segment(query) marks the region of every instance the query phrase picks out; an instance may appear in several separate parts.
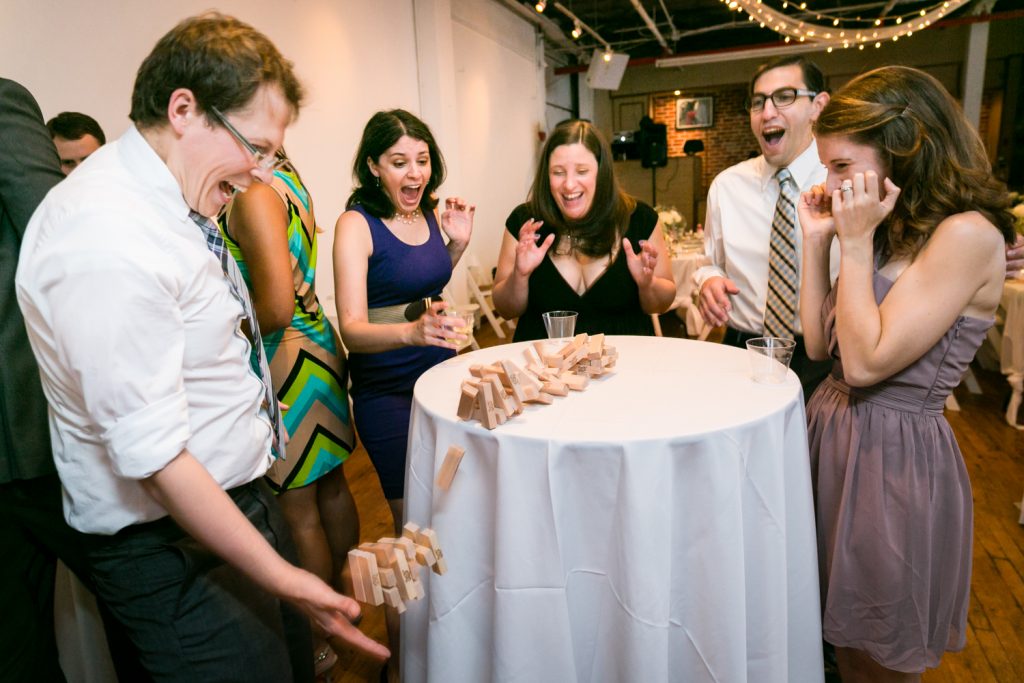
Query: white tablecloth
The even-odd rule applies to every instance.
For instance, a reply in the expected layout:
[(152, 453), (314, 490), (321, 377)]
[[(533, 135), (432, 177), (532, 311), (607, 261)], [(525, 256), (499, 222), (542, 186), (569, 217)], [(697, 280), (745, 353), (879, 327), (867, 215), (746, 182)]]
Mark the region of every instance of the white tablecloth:
[(675, 250), (672, 255), (672, 266), (673, 278), (676, 285), (677, 295), (671, 308), (675, 309), (678, 317), (686, 322), (688, 336), (699, 336), (706, 326), (698, 310), (692, 306), (692, 293), (694, 288), (693, 275), (699, 267), (707, 265), (710, 261), (701, 249), (699, 250)]
[[(416, 386), (410, 438), (406, 496), (406, 520), (435, 529), (448, 562), (448, 574), (427, 576), (426, 598), (412, 603), (403, 620), (403, 680), (478, 683), (485, 681), (642, 681), (813, 682), (822, 680), (818, 579), (804, 409), (799, 382), (791, 371), (784, 385), (767, 386), (749, 380), (746, 352), (722, 345), (668, 338), (610, 337), (620, 354), (615, 373), (547, 406), (534, 406), (493, 431), (456, 417), (460, 383), (471, 364), (509, 358), (521, 364), (524, 343), (493, 347), (454, 358), (426, 372)], [(467, 449), (449, 492), (439, 490), (433, 483), (449, 445)]]

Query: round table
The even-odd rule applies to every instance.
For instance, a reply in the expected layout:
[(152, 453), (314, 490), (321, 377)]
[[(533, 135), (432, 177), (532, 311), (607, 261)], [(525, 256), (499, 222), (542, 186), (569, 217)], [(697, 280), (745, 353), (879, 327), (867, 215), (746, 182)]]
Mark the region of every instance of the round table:
[[(406, 520), (435, 529), (447, 558), (448, 573), (426, 577), (426, 599), (410, 603), (402, 626), (403, 681), (462, 681), (821, 681), (822, 665), (817, 563), (804, 408), (799, 381), (791, 371), (782, 385), (760, 385), (751, 380), (745, 351), (710, 343), (655, 337), (608, 337), (620, 354), (614, 372), (548, 405), (533, 405), (493, 431), (455, 416), (461, 387), (471, 365), (509, 359), (523, 367), (525, 343), (494, 347), (456, 357), (424, 373), (415, 388), (406, 483)], [(436, 488), (434, 481), (449, 445), (460, 445), (466, 452), (449, 491)]]

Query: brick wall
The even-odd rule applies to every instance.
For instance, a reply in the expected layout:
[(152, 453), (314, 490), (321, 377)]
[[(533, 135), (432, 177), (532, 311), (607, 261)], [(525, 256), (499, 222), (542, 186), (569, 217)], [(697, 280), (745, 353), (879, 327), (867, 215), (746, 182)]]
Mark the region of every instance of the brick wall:
[[(743, 108), (746, 91), (742, 84), (681, 93), (678, 97), (673, 94), (653, 96), (651, 100), (652, 112), (651, 117), (657, 123), (667, 124), (668, 156), (683, 156), (682, 148), (685, 141), (699, 138), (704, 141), (702, 184), (702, 195), (705, 195), (712, 179), (724, 169), (747, 158), (750, 152), (759, 150), (757, 142), (750, 130), (749, 117)], [(680, 97), (713, 97), (713, 126), (706, 128), (675, 130), (676, 101)]]

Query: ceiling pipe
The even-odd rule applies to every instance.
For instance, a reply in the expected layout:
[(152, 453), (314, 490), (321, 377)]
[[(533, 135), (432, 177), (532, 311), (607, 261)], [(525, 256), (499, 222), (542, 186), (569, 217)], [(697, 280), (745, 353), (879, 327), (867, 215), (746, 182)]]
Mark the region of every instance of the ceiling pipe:
[(571, 52), (582, 54), (585, 50), (566, 36), (556, 22), (544, 15), (528, 8), (516, 0), (502, 0), (502, 4), (522, 17), (539, 27), (547, 40)]
[(668, 23), (669, 27), (671, 30), (671, 38), (674, 44), (681, 38), (680, 33), (674, 24), (672, 17), (665, 4), (665, 0), (659, 0), (660, 5)]
[(614, 52), (611, 45), (600, 36), (597, 32), (584, 22), (570, 10), (559, 2), (554, 2), (553, 6), (577, 25), (584, 31), (590, 35), (604, 47), (606, 53)]
[(643, 8), (638, 0), (631, 0), (631, 3), (636, 11), (640, 16), (651, 31), (659, 43), (666, 52), (670, 52), (671, 50), (668, 45), (667, 42), (651, 18)]

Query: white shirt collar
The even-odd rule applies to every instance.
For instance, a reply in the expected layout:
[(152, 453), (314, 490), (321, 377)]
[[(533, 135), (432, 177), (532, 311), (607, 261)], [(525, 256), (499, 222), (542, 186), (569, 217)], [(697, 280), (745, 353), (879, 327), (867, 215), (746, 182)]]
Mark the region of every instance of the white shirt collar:
[[(815, 140), (813, 139), (808, 146), (788, 167), (798, 188), (805, 190), (808, 182), (813, 178), (815, 173), (822, 165), (819, 158)], [(778, 168), (769, 164), (763, 155), (758, 158), (760, 165), (760, 180), (762, 192), (767, 191), (774, 180)]]
[(191, 208), (186, 203), (180, 186), (168, 167), (134, 125), (132, 125), (119, 140), (119, 148), (126, 167), (132, 170), (138, 179), (148, 187), (154, 200), (163, 206), (169, 213), (182, 222), (189, 221)]

